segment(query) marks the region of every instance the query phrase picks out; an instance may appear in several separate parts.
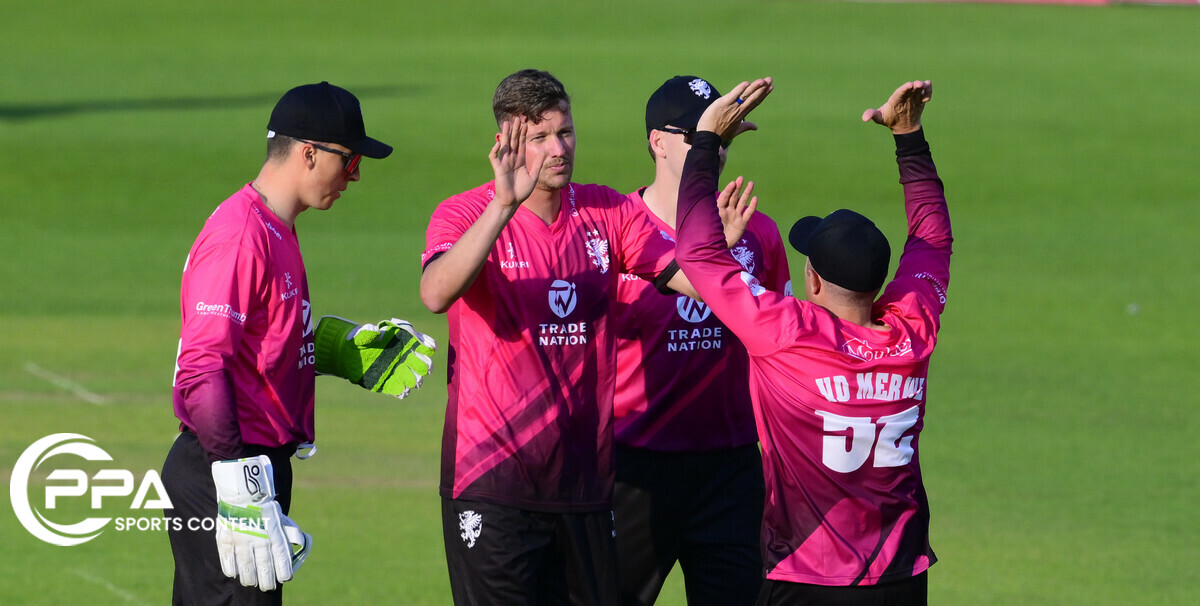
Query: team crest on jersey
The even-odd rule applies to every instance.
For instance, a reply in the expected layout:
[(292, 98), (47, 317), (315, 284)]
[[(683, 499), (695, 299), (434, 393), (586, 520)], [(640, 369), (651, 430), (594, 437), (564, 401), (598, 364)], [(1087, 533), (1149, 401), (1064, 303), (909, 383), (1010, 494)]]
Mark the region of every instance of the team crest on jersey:
[(681, 318), (691, 323), (699, 323), (707, 319), (711, 314), (711, 309), (704, 303), (693, 299), (685, 295), (680, 295), (677, 299), (677, 311)]
[[(596, 237), (588, 240), (586, 246), (588, 255), (594, 265), (600, 268), (602, 274), (607, 273), (610, 264), (609, 253), (609, 244), (607, 240)], [(598, 236), (598, 232), (592, 232)]]
[(659, 232), (663, 239), (664, 239), (671, 242), (675, 242), (675, 239), (668, 233), (664, 230), (660, 230)]
[(742, 240), (743, 245), (736, 246), (731, 251), (732, 255), (747, 272), (753, 273), (755, 269), (755, 265), (754, 252), (749, 247), (744, 245), (745, 240)]
[(461, 537), (466, 543), (468, 548), (472, 548), (481, 533), (482, 525), (482, 515), (472, 510), (468, 510), (459, 514), (459, 528), (461, 531)]
[(566, 318), (575, 308), (577, 302), (576, 287), (574, 283), (569, 282), (562, 280), (555, 280), (550, 287), (548, 294), (548, 300), (550, 308), (555, 314), (561, 318)]
[(709, 99), (712, 93), (712, 89), (709, 83), (699, 77), (689, 82), (689, 86), (696, 95), (704, 99)]

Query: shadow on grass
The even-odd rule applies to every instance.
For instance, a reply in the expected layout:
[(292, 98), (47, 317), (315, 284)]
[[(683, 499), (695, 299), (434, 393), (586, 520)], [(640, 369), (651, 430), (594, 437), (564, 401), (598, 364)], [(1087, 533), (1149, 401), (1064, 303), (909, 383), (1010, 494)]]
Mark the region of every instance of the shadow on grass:
[[(242, 95), (177, 97), (165, 97), (141, 99), (122, 99), (61, 102), (0, 104), (0, 121), (11, 122), (53, 118), (81, 114), (147, 111), (182, 111), (261, 107), (272, 108), (285, 91)], [(360, 99), (375, 97), (411, 96), (419, 91), (419, 86), (383, 86), (349, 87), (351, 91)]]

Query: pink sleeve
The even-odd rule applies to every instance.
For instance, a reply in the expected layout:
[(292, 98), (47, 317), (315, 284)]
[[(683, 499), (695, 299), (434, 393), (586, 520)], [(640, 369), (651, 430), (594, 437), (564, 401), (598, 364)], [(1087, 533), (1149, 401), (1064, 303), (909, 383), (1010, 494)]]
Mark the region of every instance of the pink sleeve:
[(426, 231), (426, 246), (421, 259), (423, 267), (438, 255), (449, 250), (474, 223), (481, 215), (485, 204), (472, 204), (473, 199), (468, 198), (475, 190), (446, 199), (434, 210)]
[(176, 403), (213, 461), (242, 456), (242, 443), (238, 420), (234, 380), (230, 372), (240, 348), (247, 319), (259, 297), (264, 269), (262, 262), (252, 252), (234, 244), (221, 244), (209, 249), (199, 248), (185, 270), (181, 292), (182, 315), (183, 319), (175, 385)]
[(758, 231), (767, 261), (766, 272), (764, 276), (764, 285), (767, 289), (780, 293), (784, 293), (787, 283), (791, 280), (789, 264), (785, 248), (776, 222), (764, 216), (759, 215), (763, 219), (761, 227)]
[(728, 251), (719, 215), (716, 207), (719, 137), (712, 133), (701, 132), (694, 135), (693, 146), (686, 159), (678, 198), (676, 258), (680, 266), (706, 303), (721, 320), (742, 341), (750, 355), (764, 355), (775, 352), (794, 339), (801, 327), (801, 306), (799, 301), (782, 293), (782, 286), (776, 291), (769, 290), (741, 267)]
[(900, 180), (904, 187), (905, 205), (909, 231), (893, 282), (889, 283), (879, 301), (880, 305), (890, 303), (910, 292), (915, 292), (924, 305), (938, 315), (944, 311), (948, 282), (953, 239), (943, 186), (929, 153), (898, 157)]
[(615, 252), (621, 272), (636, 275), (652, 282), (674, 259), (674, 243), (664, 237), (660, 229), (624, 195), (612, 190), (611, 194), (621, 198), (617, 208), (620, 214), (617, 221), (620, 244)]

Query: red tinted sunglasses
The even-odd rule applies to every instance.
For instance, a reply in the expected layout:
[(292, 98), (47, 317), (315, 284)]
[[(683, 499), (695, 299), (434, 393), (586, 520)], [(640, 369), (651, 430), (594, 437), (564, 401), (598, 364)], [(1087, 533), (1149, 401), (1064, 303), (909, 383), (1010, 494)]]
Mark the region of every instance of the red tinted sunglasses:
[(353, 174), (358, 168), (362, 158), (362, 154), (355, 154), (335, 149), (310, 141), (301, 139), (297, 139), (297, 141), (311, 145), (316, 149), (344, 157), (344, 167), (347, 176)]

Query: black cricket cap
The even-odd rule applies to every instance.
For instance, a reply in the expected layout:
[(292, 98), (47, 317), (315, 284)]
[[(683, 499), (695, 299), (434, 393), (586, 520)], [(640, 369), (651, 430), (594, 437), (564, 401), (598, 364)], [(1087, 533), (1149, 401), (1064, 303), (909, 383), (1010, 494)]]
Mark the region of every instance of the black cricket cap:
[(392, 151), (392, 147), (366, 135), (359, 100), (348, 91), (323, 81), (317, 84), (302, 85), (287, 91), (277, 103), (272, 112), (268, 125), (268, 139), (278, 134), (295, 138), (339, 144), (358, 154), (371, 158), (380, 159), (387, 157)]
[(817, 274), (823, 279), (849, 290), (857, 292), (870, 292), (878, 290), (885, 281), (890, 260), (890, 246), (885, 236), (874, 223), (861, 214), (842, 208), (822, 218), (814, 216), (804, 217), (795, 223), (789, 232), (789, 241), (796, 250), (807, 256)]
[(689, 76), (676, 76), (663, 83), (651, 96), (648, 101), (645, 113), (647, 138), (651, 131), (668, 126), (694, 130), (700, 117), (708, 106), (721, 96), (715, 87), (702, 78)]

